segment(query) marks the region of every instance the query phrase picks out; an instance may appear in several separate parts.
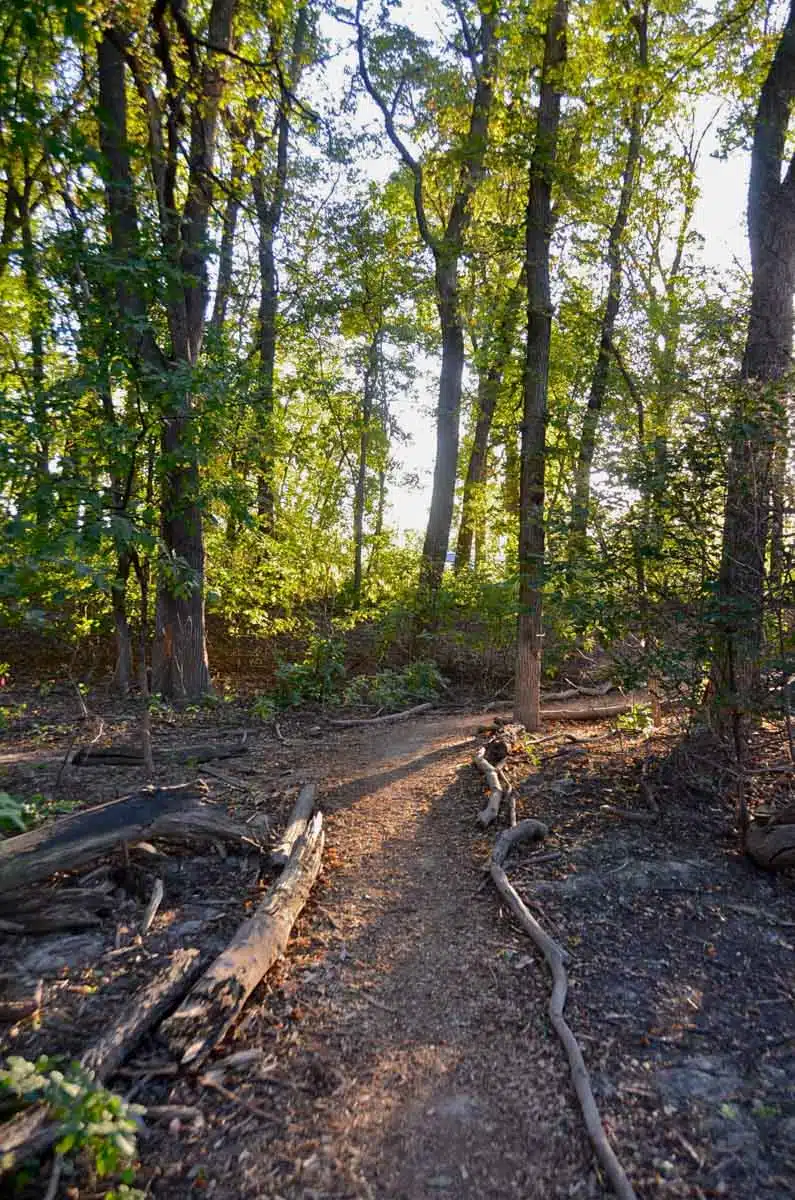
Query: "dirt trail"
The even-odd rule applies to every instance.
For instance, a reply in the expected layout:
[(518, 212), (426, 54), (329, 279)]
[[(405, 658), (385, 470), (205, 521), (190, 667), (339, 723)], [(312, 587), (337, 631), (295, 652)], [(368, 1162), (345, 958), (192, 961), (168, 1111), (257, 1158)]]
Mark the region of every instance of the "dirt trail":
[[(305, 971), (289, 968), (286, 1024), (277, 1036), (281, 1078), (288, 1070), (297, 1087), (286, 1095), (285, 1120), (263, 1131), (254, 1119), (219, 1151), (226, 1159), (222, 1191), (239, 1197), (480, 1197), (593, 1195), (588, 1145), (569, 1090), (566, 1067), (543, 1018), (547, 980), (507, 921), (490, 889), (478, 890), (487, 843), (475, 835), (471, 779), (464, 790), (460, 769), (471, 760), (474, 732), (482, 718), (446, 717), (344, 738), (351, 772), (322, 780), (322, 803), (328, 816), (328, 866), (318, 900), (309, 908), (300, 933), (317, 933), (324, 945)], [(267, 1045), (269, 1020), (264, 1009), (246, 1028), (247, 1040), (259, 1022)]]

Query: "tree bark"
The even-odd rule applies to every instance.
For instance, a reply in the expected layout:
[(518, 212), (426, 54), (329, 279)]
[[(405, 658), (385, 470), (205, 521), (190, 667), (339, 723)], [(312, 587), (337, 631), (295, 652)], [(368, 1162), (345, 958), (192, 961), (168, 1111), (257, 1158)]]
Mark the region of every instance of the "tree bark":
[(218, 337), (222, 333), (232, 288), (234, 260), (234, 250), (238, 218), (241, 204), (239, 192), (241, 183), (242, 169), (239, 159), (233, 161), (228, 195), (222, 223), (222, 231), (219, 255), (218, 276), (210, 326), (211, 331)]
[(445, 247), (436, 251), (435, 279), (442, 345), (442, 354), (436, 427), (436, 451), (430, 509), (423, 549), (420, 588), (432, 606), (440, 587), (446, 559), (454, 507), (458, 460), (461, 393), (464, 362), (464, 337), (461, 317), (458, 272), (459, 252), (450, 254)]
[(505, 300), (495, 334), (487, 343), (484, 351), (487, 361), (482, 363), (478, 378), (477, 415), (474, 438), (463, 491), (461, 517), (456, 551), (455, 570), (459, 572), (471, 565), (473, 543), (478, 525), (479, 493), (485, 481), (488, 448), (493, 419), (500, 393), (505, 368), (513, 348), (522, 294), (526, 286), (526, 269), (523, 265), (520, 278)]
[(752, 270), (752, 290), (747, 339), (732, 420), (720, 571), (718, 583), (718, 619), (713, 647), (711, 716), (717, 729), (725, 733), (741, 724), (760, 695), (765, 573), (774, 451), (783, 426), (781, 385), (791, 371), (793, 340), (793, 296), (795, 292), (795, 159), (791, 160), (782, 181), (787, 134), (795, 91), (795, 4), (794, 0), (762, 89), (755, 120), (748, 199), (748, 220)]
[(549, 264), (550, 243), (553, 225), (552, 191), (559, 130), (562, 91), (560, 78), (566, 55), (567, 1), (557, 0), (547, 22), (535, 141), (530, 163), (528, 200), (526, 216), (527, 330), (520, 477), (519, 577), (519, 603), (517, 660), (514, 717), (530, 731), (539, 729), (545, 536), (544, 507), (548, 373), (552, 315)]
[[(278, 308), (278, 275), (274, 246), (282, 218), (286, 194), (291, 105), (288, 81), (283, 80), (275, 128), (276, 138), (276, 157), (269, 191), (264, 167), (253, 177), (252, 184), (258, 221), (258, 249), (260, 276), (260, 301), (258, 317), (258, 340), (259, 368), (257, 390), (258, 449), (257, 478), (257, 512), (264, 532), (272, 535), (275, 527), (274, 434), (274, 388)], [(289, 73), (289, 83), (294, 87), (300, 72), (301, 60), (308, 30), (308, 9), (305, 3), (298, 8)], [(265, 150), (260, 137), (258, 147), (260, 154)]]
[(133, 677), (132, 640), (127, 611), (126, 594), (131, 565), (131, 560), (129, 555), (122, 551), (117, 553), (117, 563), (116, 574), (112, 587), (112, 604), (115, 630), (116, 648), (116, 659), (113, 677), (113, 687), (121, 696), (126, 696), (129, 692)]
[(381, 346), (383, 331), (380, 323), (370, 341), (363, 383), (359, 450), (353, 508), (354, 565), (352, 606), (357, 609), (360, 603), (363, 572), (364, 522), (367, 494), (367, 473), (376, 389), (381, 362)]
[(44, 311), (47, 302), (40, 284), (29, 197), (32, 181), (26, 178), (22, 194), (18, 198), (19, 215), (22, 239), (22, 261), (29, 311), (30, 371), (32, 394), (32, 409), (36, 466), (34, 493), (34, 510), (37, 524), (41, 527), (46, 525), (51, 507), (48, 486), (50, 479), (50, 445), (47, 401), (45, 387), (45, 330)]
[[(584, 415), (574, 479), (574, 491), (569, 531), (568, 557), (570, 567), (585, 553), (590, 504), (591, 475), (600, 418), (606, 396), (612, 352), (612, 344), (620, 306), (622, 286), (622, 241), (629, 216), (640, 158), (643, 112), (641, 97), (637, 87), (631, 108), (629, 123), (629, 136), (618, 205), (608, 238), (607, 259), (609, 267), (608, 291), (601, 323), (599, 347), (592, 377), (587, 406)], [(632, 20), (638, 38), (638, 67), (642, 72), (648, 65), (647, 4)]]

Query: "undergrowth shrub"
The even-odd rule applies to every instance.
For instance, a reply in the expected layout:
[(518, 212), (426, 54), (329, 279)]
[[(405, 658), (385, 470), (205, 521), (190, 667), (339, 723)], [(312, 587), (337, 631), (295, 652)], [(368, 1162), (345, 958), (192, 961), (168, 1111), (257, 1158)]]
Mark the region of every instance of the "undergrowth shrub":
[(415, 661), (401, 670), (384, 669), (374, 674), (360, 676), (352, 680), (345, 688), (342, 694), (343, 705), (368, 705), (391, 711), (399, 710), (409, 702), (435, 700), (446, 685), (446, 680), (434, 661)]
[(0, 1097), (6, 1095), (28, 1104), (47, 1103), (53, 1117), (60, 1125), (60, 1136), (55, 1148), (63, 1157), (71, 1157), (82, 1151), (87, 1152), (93, 1169), (99, 1177), (121, 1173), (121, 1189), (116, 1195), (132, 1196), (141, 1194), (130, 1188), (134, 1178), (131, 1166), (137, 1155), (137, 1117), (146, 1111), (140, 1106), (128, 1103), (120, 1096), (107, 1090), (94, 1080), (93, 1076), (75, 1063), (62, 1071), (51, 1058), (43, 1055), (34, 1062), (19, 1056), (9, 1056), (5, 1067), (0, 1068)]

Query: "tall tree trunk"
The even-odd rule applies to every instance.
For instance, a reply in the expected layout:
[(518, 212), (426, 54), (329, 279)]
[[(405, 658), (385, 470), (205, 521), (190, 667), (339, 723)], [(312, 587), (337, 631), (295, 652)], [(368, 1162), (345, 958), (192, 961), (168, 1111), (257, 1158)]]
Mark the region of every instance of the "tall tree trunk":
[(737, 729), (759, 697), (763, 633), (764, 584), (774, 450), (783, 428), (781, 382), (791, 373), (793, 340), (793, 296), (795, 292), (795, 158), (781, 178), (792, 104), (795, 99), (795, 2), (791, 3), (787, 21), (762, 88), (755, 120), (748, 199), (748, 220), (752, 270), (752, 293), (747, 338), (731, 428), (721, 564), (718, 585), (719, 618), (713, 648), (712, 675), (713, 692), (712, 715), (716, 727), (725, 733)]
[(440, 586), (445, 565), (453, 514), (458, 461), (461, 395), (464, 360), (464, 338), (461, 318), (458, 273), (458, 255), (447, 252), (437, 252), (435, 276), (442, 345), (442, 354), (436, 427), (436, 452), (430, 510), (423, 548), (420, 587), (432, 606)]
[(493, 419), (502, 384), (505, 368), (513, 348), (522, 295), (526, 287), (526, 269), (523, 265), (519, 281), (506, 298), (494, 336), (487, 341), (483, 349), (487, 361), (481, 363), (478, 378), (478, 388), (476, 404), (477, 416), (474, 438), (463, 491), (461, 517), (456, 552), (455, 567), (456, 573), (470, 566), (473, 541), (478, 521), (476, 514), (480, 511), (479, 496), (485, 477), (489, 441)]
[(116, 574), (112, 587), (112, 601), (116, 646), (116, 658), (113, 677), (113, 686), (115, 691), (125, 697), (129, 692), (133, 677), (132, 648), (132, 640), (127, 611), (126, 594), (131, 565), (131, 558), (126, 552), (117, 552)]
[(567, 1), (557, 0), (547, 22), (534, 148), (530, 163), (526, 227), (527, 301), (527, 339), (521, 448), (519, 554), (519, 610), (514, 717), (532, 731), (540, 726), (540, 698), (545, 537), (544, 500), (548, 374), (552, 316), (549, 261), (552, 226), (552, 189), (558, 141), (562, 92), (560, 75), (566, 56)]
[(237, 157), (233, 162), (228, 194), (223, 219), (216, 289), (210, 326), (211, 331), (218, 337), (221, 333), (225, 322), (228, 304), (232, 289), (234, 258), (234, 250), (238, 218), (241, 204), (239, 192), (243, 168)]
[[(601, 323), (599, 347), (592, 377), (587, 406), (584, 415), (574, 479), (574, 491), (569, 531), (568, 558), (571, 566), (583, 555), (587, 547), (587, 533), (590, 505), (591, 476), (600, 418), (607, 391), (613, 339), (620, 306), (622, 285), (622, 257), (621, 246), (630, 211), (640, 157), (643, 110), (639, 87), (632, 102), (629, 124), (629, 136), (618, 205), (608, 238), (607, 259), (609, 267), (608, 292)], [(648, 66), (647, 4), (632, 20), (638, 37), (638, 63), (641, 70)]]
[(462, 6), (456, 6), (475, 85), (471, 104), (468, 130), (460, 145), (460, 172), (443, 230), (434, 232), (427, 216), (423, 167), (407, 147), (395, 125), (396, 96), (389, 102), (374, 83), (367, 66), (361, 0), (357, 0), (356, 17), (358, 60), (364, 86), (382, 114), (387, 134), (414, 180), (413, 195), (417, 226), (421, 239), (434, 255), (437, 309), (439, 313), (442, 349), (437, 418), (436, 458), (430, 507), (420, 575), (420, 591), (428, 610), (433, 613), (445, 566), (454, 508), (459, 440), (459, 425), (464, 354), (464, 341), (460, 306), (458, 267), (471, 219), (474, 194), (483, 176), (498, 49), (496, 13), (488, 4), (479, 5), (480, 28), (473, 30)]
[(44, 312), (46, 303), (39, 279), (29, 199), (29, 194), (32, 181), (26, 179), (22, 194), (18, 200), (22, 242), (22, 260), (29, 310), (30, 363), (35, 447), (36, 473), (34, 488), (34, 510), (37, 524), (42, 527), (47, 523), (51, 500), (48, 487), (50, 479), (50, 445), (47, 400), (45, 386), (45, 329)]
[(353, 508), (354, 560), (353, 589), (353, 607), (358, 609), (360, 602), (363, 570), (364, 520), (366, 504), (368, 458), (370, 446), (372, 417), (379, 373), (382, 330), (379, 325), (370, 342), (363, 382), (359, 451)]
[[(300, 73), (301, 61), (308, 30), (308, 6), (302, 3), (297, 15), (288, 80), (283, 82), (276, 125), (276, 154), (273, 172), (267, 172), (264, 167), (254, 175), (252, 183), (258, 222), (258, 249), (260, 276), (260, 301), (258, 317), (258, 340), (259, 368), (257, 386), (257, 513), (264, 531), (272, 536), (275, 526), (274, 382), (277, 341), (278, 298), (278, 276), (274, 245), (281, 221), (286, 195), (291, 105), (290, 87), (294, 87)], [(259, 155), (265, 153), (262, 138), (258, 140)], [(268, 174), (272, 174), (272, 182), (268, 183)]]

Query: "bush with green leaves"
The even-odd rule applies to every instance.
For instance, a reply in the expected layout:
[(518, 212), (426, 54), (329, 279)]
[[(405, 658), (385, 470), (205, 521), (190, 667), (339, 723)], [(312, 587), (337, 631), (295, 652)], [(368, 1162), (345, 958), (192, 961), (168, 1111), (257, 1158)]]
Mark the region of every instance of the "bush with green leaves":
[[(61, 1128), (55, 1151), (64, 1156), (73, 1155), (82, 1150), (87, 1151), (98, 1176), (122, 1173), (122, 1186), (129, 1186), (134, 1179), (130, 1166), (137, 1154), (136, 1136), (137, 1130), (136, 1117), (146, 1111), (140, 1106), (127, 1103), (123, 1098), (105, 1089), (86, 1071), (77, 1064), (73, 1064), (63, 1071), (46, 1055), (33, 1062), (18, 1056), (8, 1056), (6, 1067), (0, 1068), (0, 1095), (6, 1093), (27, 1104), (45, 1102)], [(126, 1196), (135, 1194), (128, 1190)]]
[(32, 802), (24, 801), (5, 791), (0, 791), (0, 833), (18, 833), (25, 832), (35, 817), (35, 808)]
[(357, 677), (343, 690), (342, 703), (349, 706), (366, 705), (389, 711), (396, 711), (413, 701), (427, 701), (436, 699), (447, 683), (434, 661), (419, 661), (411, 663), (401, 670), (385, 669), (374, 674)]

